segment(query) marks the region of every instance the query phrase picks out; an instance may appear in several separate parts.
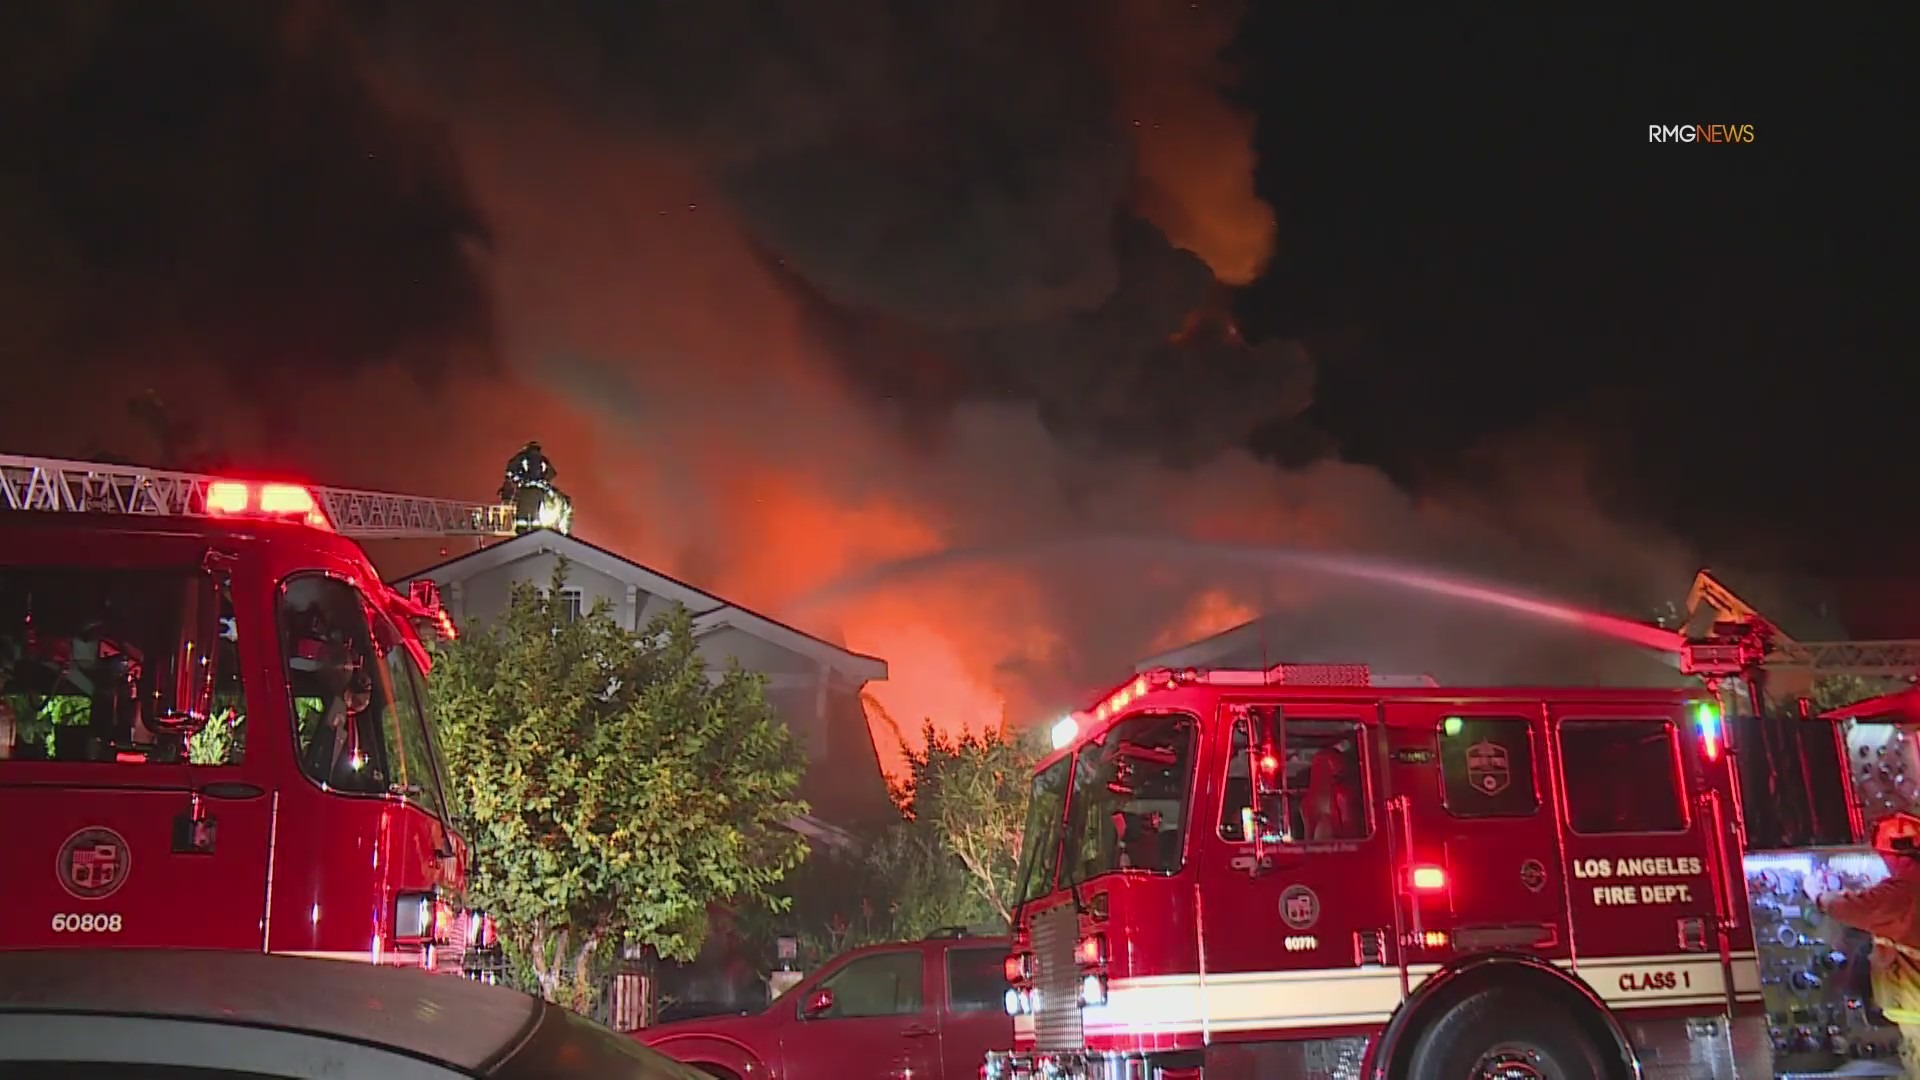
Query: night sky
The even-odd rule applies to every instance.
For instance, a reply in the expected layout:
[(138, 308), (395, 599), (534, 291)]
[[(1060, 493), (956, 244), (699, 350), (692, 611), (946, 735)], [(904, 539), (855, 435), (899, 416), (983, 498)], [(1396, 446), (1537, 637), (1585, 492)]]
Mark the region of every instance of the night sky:
[[(1875, 18), (1773, 21), (1747, 13), (1698, 19), (1402, 18), (1362, 25), (1300, 18), (1263, 4), (1242, 36), (1251, 74), (1246, 93), (1259, 107), (1260, 194), (1277, 209), (1281, 240), (1271, 269), (1238, 303), (1250, 331), (1323, 340), (1316, 417), (1353, 458), (1380, 464), (1402, 479), (1469, 467), (1476, 443), (1531, 429), (1587, 447), (1618, 510), (1648, 515), (1715, 552), (1822, 570), (1905, 571), (1914, 553), (1912, 405), (1904, 372), (1910, 347), (1914, 173), (1899, 136), (1914, 105), (1895, 27)], [(1751, 145), (1649, 145), (1648, 123), (1753, 123)]]
[[(346, 485), (485, 499), (521, 442), (545, 441), (589, 539), (890, 658), (913, 711), (1052, 705), (1144, 654), (1274, 608), (1306, 611), (1337, 640), (1374, 642), (1405, 604), (1333, 598), (1194, 546), (1223, 541), (1366, 552), (1508, 581), (1639, 616), (1678, 596), (1704, 561), (1775, 573), (1901, 571), (1913, 555), (1908, 403), (1895, 336), (1913, 230), (1903, 26), (1892, 21), (1438, 19), (1331, 22), (1267, 2), (771, 0), (253, 4), (46, 1), (11, 8), (0, 44), (0, 355), (13, 393), (0, 450), (269, 469)], [(1651, 124), (1752, 124), (1752, 143), (1651, 145)], [(1475, 678), (1546, 666), (1530, 639), (1476, 652)], [(890, 583), (830, 612), (807, 606), (822, 588), (856, 575)], [(1112, 533), (1157, 538), (1122, 558), (1092, 540), (1070, 561), (1034, 556)], [(1465, 638), (1428, 612), (1408, 640), (1443, 652)], [(950, 569), (907, 578), (901, 559)]]

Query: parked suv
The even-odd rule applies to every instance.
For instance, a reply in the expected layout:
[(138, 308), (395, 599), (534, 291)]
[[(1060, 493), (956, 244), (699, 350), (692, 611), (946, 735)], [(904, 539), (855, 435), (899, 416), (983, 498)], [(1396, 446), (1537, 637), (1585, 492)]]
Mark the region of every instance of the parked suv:
[(773, 1075), (783, 1080), (890, 1080), (901, 1075), (934, 1080), (977, 1080), (987, 1051), (1012, 1046), (1012, 1023), (1005, 1006), (1007, 939), (947, 931), (920, 942), (899, 942), (854, 949), (829, 961), (756, 1014), (710, 1017), (656, 1026), (634, 1033), (645, 1044), (724, 1080), (756, 1080)]

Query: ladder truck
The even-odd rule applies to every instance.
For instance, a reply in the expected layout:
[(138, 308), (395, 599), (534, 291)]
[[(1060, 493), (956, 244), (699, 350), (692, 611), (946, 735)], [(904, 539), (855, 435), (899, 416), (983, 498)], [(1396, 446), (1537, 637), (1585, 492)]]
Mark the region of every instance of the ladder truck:
[(0, 948), (144, 947), (242, 949), (458, 971), (461, 925), (451, 904), (467, 875), (467, 847), (451, 826), (425, 680), (430, 660), (421, 633), (454, 633), (430, 587), (403, 595), (386, 585), (356, 540), (513, 536), (512, 506), (49, 458), (0, 455), (0, 819), (10, 824), (0, 857), (10, 916), (0, 927)]

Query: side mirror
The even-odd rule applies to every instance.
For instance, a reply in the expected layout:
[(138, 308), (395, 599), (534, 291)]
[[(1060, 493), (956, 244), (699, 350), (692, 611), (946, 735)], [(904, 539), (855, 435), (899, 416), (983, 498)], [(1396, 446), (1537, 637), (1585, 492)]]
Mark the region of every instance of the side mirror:
[(190, 737), (204, 729), (211, 717), (216, 652), (221, 634), (219, 589), (213, 573), (205, 571), (190, 578), (183, 589), (178, 637), (172, 649), (151, 663), (144, 723), (157, 733), (172, 737)]
[(831, 1010), (834, 1004), (834, 995), (831, 989), (819, 989), (812, 992), (807, 999), (803, 1012), (803, 1016), (808, 1019), (818, 1018)]
[(1247, 710), (1249, 733), (1247, 752), (1252, 812), (1251, 828), (1254, 851), (1249, 871), (1250, 877), (1258, 877), (1271, 868), (1268, 836), (1273, 835), (1285, 836), (1290, 824), (1290, 808), (1285, 787), (1285, 764), (1286, 758), (1284, 718), (1278, 706), (1268, 710), (1254, 707)]

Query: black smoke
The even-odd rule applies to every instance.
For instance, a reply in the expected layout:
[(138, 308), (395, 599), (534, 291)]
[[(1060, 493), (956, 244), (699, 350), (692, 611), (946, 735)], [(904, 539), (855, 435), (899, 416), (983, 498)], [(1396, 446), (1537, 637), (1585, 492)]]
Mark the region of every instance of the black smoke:
[(696, 162), (831, 343), (830, 354), (860, 391), (897, 408), (915, 432), (960, 401), (1034, 401), (1053, 432), (1102, 452), (1137, 452), (1188, 465), (1245, 445), (1255, 431), (1294, 424), (1311, 399), (1312, 369), (1304, 351), (1286, 342), (1250, 348), (1233, 328), (1209, 268), (1126, 209), (1140, 179), (1113, 89), (1113, 8), (1100, 0), (1037, 4), (1006, 0), (911, 4), (882, 0), (714, 0), (697, 4), (576, 1), (563, 4), (463, 3), (455, 7), (397, 6), (368, 21), (390, 64), (419, 73), (444, 98), (471, 100), (512, 72), (511, 93), (561, 102), (570, 115), (595, 117), (611, 137), (673, 147)]
[(378, 98), (357, 67), (349, 28), (299, 17), (297, 6), (131, 1), (114, 3), (26, 3), (10, 7), (0, 37), (0, 325), (6, 369), (58, 366), (156, 378), (170, 364), (210, 361), (250, 388), (394, 363), (432, 380), (454, 366), (489, 363), (492, 314), (477, 254), (486, 244), (486, 225), (467, 196), (451, 147), (430, 120), (400, 114)]

